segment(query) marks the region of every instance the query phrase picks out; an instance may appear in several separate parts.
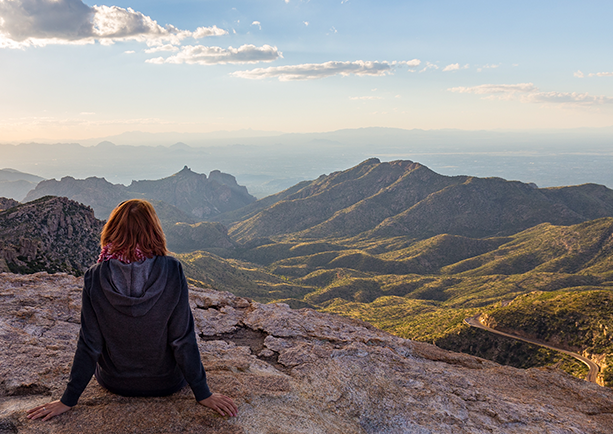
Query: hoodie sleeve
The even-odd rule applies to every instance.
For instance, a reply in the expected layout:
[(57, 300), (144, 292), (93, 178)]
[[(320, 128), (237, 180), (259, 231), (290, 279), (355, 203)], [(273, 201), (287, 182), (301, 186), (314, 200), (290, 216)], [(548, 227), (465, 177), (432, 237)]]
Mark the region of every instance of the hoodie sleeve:
[(64, 404), (71, 407), (77, 404), (79, 398), (94, 374), (97, 362), (102, 350), (104, 342), (92, 304), (89, 293), (91, 286), (90, 284), (92, 276), (89, 270), (85, 276), (82, 297), (81, 320), (81, 325), (79, 337), (68, 384), (64, 393), (60, 400)]
[(201, 356), (197, 344), (192, 313), (189, 304), (187, 283), (179, 262), (180, 295), (178, 303), (171, 315), (168, 326), (168, 340), (173, 352), (176, 361), (193, 392), (197, 401), (205, 399), (212, 395), (207, 384), (206, 375), (204, 368), (201, 361)]

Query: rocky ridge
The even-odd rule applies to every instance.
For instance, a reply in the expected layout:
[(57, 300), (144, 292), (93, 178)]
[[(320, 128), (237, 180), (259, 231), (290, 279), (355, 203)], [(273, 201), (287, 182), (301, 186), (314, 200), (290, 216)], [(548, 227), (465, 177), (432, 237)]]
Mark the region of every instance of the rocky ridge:
[(19, 202), (13, 199), (8, 198), (4, 197), (0, 197), (0, 211), (2, 211), (16, 206), (19, 205)]
[[(174, 207), (176, 216), (185, 213), (195, 221), (203, 221), (222, 213), (231, 211), (254, 202), (256, 199), (248, 193), (246, 188), (237, 184), (234, 176), (215, 170), (208, 175), (195, 173), (186, 166), (179, 172), (166, 178), (155, 180), (134, 181), (128, 186), (110, 183), (103, 178), (91, 177), (84, 179), (77, 179), (67, 176), (58, 181), (54, 179), (41, 182), (25, 198), (26, 202), (48, 195), (64, 196), (92, 207), (98, 218), (106, 219), (114, 208), (122, 201), (133, 198), (142, 198), (154, 201), (162, 201), (166, 204), (164, 208), (169, 214), (173, 212), (170, 207)], [(159, 217), (164, 221), (164, 214)]]
[(81, 274), (96, 261), (99, 251), (99, 237), (104, 223), (95, 218), (91, 208), (63, 197), (48, 196), (29, 203), (19, 205), (0, 212), (0, 271), (8, 271), (22, 273), (31, 273), (39, 271), (58, 272), (66, 272), (77, 275)]
[(24, 410), (59, 396), (65, 385), (77, 339), (82, 279), (63, 274), (39, 273), (25, 276), (2, 273), (0, 277), (0, 345), (0, 433), (137, 433), (381, 433), (607, 433), (613, 431), (613, 391), (574, 378), (554, 369), (517, 370), (470, 356), (445, 351), (433, 346), (398, 338), (359, 321), (315, 312), (309, 309), (293, 310), (282, 304), (263, 305), (228, 293), (190, 287), (190, 296), (203, 361), (213, 390), (232, 396), (240, 407), (238, 418), (225, 419), (196, 404), (188, 388), (166, 398), (125, 398), (110, 394), (92, 381), (75, 409), (48, 422), (29, 421)]
[(404, 236), (420, 240), (441, 234), (447, 234), (478, 238), (513, 234), (545, 222), (560, 225), (570, 225), (602, 217), (613, 216), (613, 191), (601, 185), (591, 184), (558, 188), (538, 188), (534, 185), (497, 178), (481, 178), (466, 176), (446, 176), (438, 174), (421, 164), (406, 160), (383, 162), (373, 157), (352, 168), (320, 177), (314, 181), (302, 183), (273, 197), (262, 199), (244, 210), (218, 216), (217, 220), (230, 225), (229, 235), (241, 243), (265, 237), (276, 237), (280, 239), (306, 239), (357, 237), (367, 239)]

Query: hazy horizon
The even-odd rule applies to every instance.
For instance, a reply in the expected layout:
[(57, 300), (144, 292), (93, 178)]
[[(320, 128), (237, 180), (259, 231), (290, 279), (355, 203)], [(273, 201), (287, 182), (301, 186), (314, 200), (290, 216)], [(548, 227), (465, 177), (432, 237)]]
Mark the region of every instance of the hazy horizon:
[[(443, 175), (491, 176), (534, 183), (541, 187), (549, 187), (593, 183), (613, 187), (613, 174), (610, 169), (613, 162), (612, 133), (607, 129), (562, 131), (518, 132), (438, 130), (433, 131), (371, 128), (341, 130), (324, 133), (265, 135), (239, 138), (217, 136), (196, 140), (199, 135), (192, 135), (192, 141), (174, 135), (133, 133), (121, 136), (130, 143), (111, 142), (94, 140), (87, 146), (73, 143), (0, 145), (1, 166), (48, 178), (59, 179), (66, 176), (82, 179), (93, 176), (102, 177), (111, 183), (128, 185), (133, 180), (160, 179), (178, 172), (186, 165), (196, 172), (209, 174), (213, 169), (231, 174), (254, 195), (261, 197), (278, 192), (301, 181), (314, 179), (324, 174), (347, 169), (371, 157), (387, 161), (402, 159), (416, 161)], [(100, 139), (115, 139), (111, 136)]]

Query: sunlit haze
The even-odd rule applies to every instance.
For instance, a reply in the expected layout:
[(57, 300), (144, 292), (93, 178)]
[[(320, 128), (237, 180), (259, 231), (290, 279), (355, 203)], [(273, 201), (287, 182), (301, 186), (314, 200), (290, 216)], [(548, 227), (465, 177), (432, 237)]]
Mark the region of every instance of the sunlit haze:
[(517, 129), (601, 127), (613, 126), (613, 64), (610, 53), (610, 29), (613, 4), (609, 1), (480, 1), (250, 0), (116, 1), (99, 4), (77, 0), (0, 0), (0, 143), (36, 140), (81, 140), (124, 133), (128, 131), (198, 133), (249, 129), (280, 132), (312, 132), (375, 126), (409, 129)]

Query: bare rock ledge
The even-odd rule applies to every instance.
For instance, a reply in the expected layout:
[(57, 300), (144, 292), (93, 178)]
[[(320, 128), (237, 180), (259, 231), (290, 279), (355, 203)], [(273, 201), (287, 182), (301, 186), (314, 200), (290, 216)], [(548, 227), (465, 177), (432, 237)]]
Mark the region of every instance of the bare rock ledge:
[(105, 391), (93, 379), (76, 408), (48, 422), (27, 420), (25, 409), (59, 397), (67, 380), (78, 335), (82, 279), (64, 274), (16, 275), (2, 272), (0, 282), (0, 433), (268, 433), (272, 434), (313, 433), (609, 433), (613, 432), (613, 392), (552, 369), (519, 370), (470, 356), (444, 351), (434, 346), (398, 338), (359, 321), (316, 312), (308, 309), (294, 310), (283, 304), (264, 305), (227, 293), (191, 287), (191, 298), (203, 361), (212, 390), (234, 397), (240, 412), (238, 418), (222, 418), (196, 403), (189, 388), (165, 398), (124, 398)]

